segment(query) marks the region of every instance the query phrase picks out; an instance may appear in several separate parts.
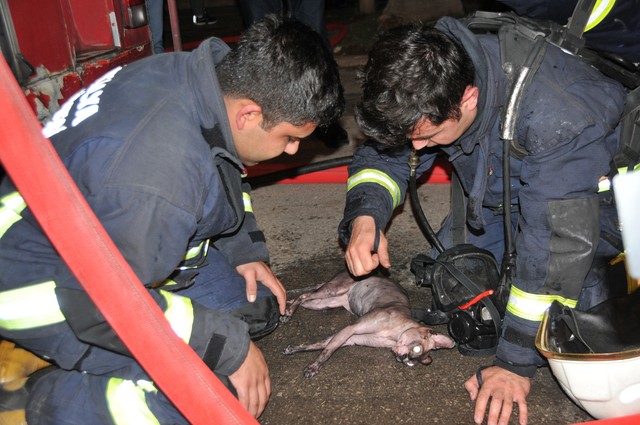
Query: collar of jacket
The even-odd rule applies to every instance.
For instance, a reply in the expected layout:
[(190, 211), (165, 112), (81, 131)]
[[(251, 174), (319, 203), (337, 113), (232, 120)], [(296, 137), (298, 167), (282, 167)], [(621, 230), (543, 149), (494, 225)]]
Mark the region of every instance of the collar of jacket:
[(188, 62), (189, 70), (189, 84), (196, 100), (196, 112), (200, 120), (203, 135), (212, 149), (213, 154), (223, 156), (234, 164), (241, 172), (244, 168), (238, 156), (233, 140), (222, 93), (217, 78), (215, 67), (230, 50), (229, 46), (218, 38), (212, 37), (203, 41), (196, 49), (189, 53), (190, 57)]
[(476, 149), (476, 160), (475, 169), (470, 174), (467, 169), (458, 171), (463, 185), (468, 194), (467, 207), (467, 223), (477, 229), (482, 229), (486, 223), (481, 212), (487, 185), (488, 153), (490, 149), (491, 138), (497, 136), (491, 132), (500, 116), (500, 110), (504, 103), (506, 82), (499, 58), (499, 44), (496, 37), (495, 44), (491, 44), (488, 39), (484, 41), (474, 34), (460, 21), (449, 17), (443, 17), (436, 23), (436, 27), (462, 45), (472, 60), (475, 70), (475, 85), (479, 88), (478, 113), (472, 125), (449, 150), (450, 155), (449, 160), (453, 162), (461, 154), (469, 155)]
[(461, 45), (470, 57), (475, 69), (475, 79), (474, 84), (479, 88), (478, 111), (477, 117), (472, 124), (456, 143), (464, 154), (469, 154), (482, 141), (493, 126), (499, 115), (499, 110), (504, 103), (504, 78), (496, 73), (502, 73), (501, 66), (498, 62), (499, 69), (495, 69), (493, 65), (494, 60), (488, 60), (487, 54), (478, 37), (473, 33), (459, 20), (449, 17), (443, 17), (436, 23), (435, 28), (443, 32)]
[(196, 49), (191, 52), (188, 62), (189, 71), (188, 76), (188, 82), (196, 102), (196, 112), (200, 120), (201, 133), (211, 149), (212, 157), (220, 173), (227, 198), (236, 214), (236, 223), (223, 234), (232, 234), (243, 224), (244, 209), (241, 177), (244, 167), (238, 156), (233, 140), (222, 92), (218, 82), (215, 67), (231, 49), (221, 40), (213, 37), (203, 41)]

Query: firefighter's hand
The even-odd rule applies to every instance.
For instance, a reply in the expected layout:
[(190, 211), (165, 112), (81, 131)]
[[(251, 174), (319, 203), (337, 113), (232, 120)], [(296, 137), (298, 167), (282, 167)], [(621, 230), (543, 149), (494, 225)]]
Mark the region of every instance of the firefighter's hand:
[(271, 383), (267, 365), (261, 352), (254, 343), (250, 341), (249, 350), (246, 358), (238, 370), (228, 377), (235, 388), (240, 402), (247, 410), (250, 414), (257, 418), (261, 415), (269, 399), (271, 392)]
[(351, 273), (356, 276), (360, 276), (368, 274), (381, 265), (385, 268), (391, 267), (388, 251), (388, 243), (384, 233), (380, 230), (380, 235), (377, 252), (373, 252), (376, 234), (376, 226), (373, 217), (367, 216), (359, 216), (354, 220), (352, 224), (350, 241), (346, 250), (345, 257), (348, 267)]
[(483, 385), (479, 386), (476, 374), (467, 380), (464, 385), (470, 396), (471, 400), (475, 400), (474, 422), (478, 424), (482, 424), (489, 401), (491, 398), (487, 421), (487, 425), (507, 425), (513, 410), (513, 404), (517, 402), (519, 413), (519, 425), (526, 425), (528, 421), (528, 413), (526, 399), (531, 387), (530, 379), (519, 375), (497, 366), (491, 366), (481, 371)]
[(241, 265), (236, 267), (236, 271), (246, 280), (246, 288), (247, 300), (254, 303), (257, 293), (257, 282), (259, 281), (268, 288), (276, 296), (279, 306), (280, 314), (284, 315), (286, 307), (286, 289), (266, 263), (262, 262), (254, 262)]

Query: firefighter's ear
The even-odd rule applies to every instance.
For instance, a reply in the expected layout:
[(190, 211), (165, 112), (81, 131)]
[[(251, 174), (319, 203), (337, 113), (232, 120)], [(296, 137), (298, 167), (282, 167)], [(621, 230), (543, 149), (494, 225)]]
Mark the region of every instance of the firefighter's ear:
[(469, 111), (474, 111), (477, 107), (479, 94), (479, 90), (477, 86), (473, 86), (469, 85), (466, 88), (461, 101), (461, 106)]
[(246, 99), (239, 104), (235, 114), (236, 127), (241, 130), (251, 128), (262, 123), (262, 110), (260, 106), (254, 102), (250, 100)]

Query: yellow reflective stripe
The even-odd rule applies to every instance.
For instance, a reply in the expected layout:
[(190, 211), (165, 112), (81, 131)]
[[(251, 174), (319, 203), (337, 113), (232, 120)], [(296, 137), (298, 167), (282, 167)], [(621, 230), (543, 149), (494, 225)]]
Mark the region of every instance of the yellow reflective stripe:
[(253, 210), (251, 198), (249, 194), (245, 192), (243, 192), (243, 199), (244, 207), (244, 211), (249, 213), (253, 213)]
[(159, 292), (165, 299), (167, 303), (167, 308), (164, 313), (173, 330), (185, 343), (189, 343), (193, 325), (194, 317), (193, 307), (191, 299), (168, 292), (167, 291), (159, 290)]
[(202, 241), (199, 245), (189, 248), (182, 261), (186, 261), (196, 257), (204, 250), (205, 254), (208, 251), (209, 239)]
[(66, 319), (60, 309), (57, 298), (55, 294), (55, 282), (50, 281), (21, 288), (0, 292), (0, 327), (9, 330), (19, 330), (28, 329), (50, 325), (62, 322)]
[(167, 286), (178, 285), (176, 284), (178, 283), (171, 279), (166, 279), (161, 285), (157, 285), (163, 287)]
[(146, 392), (158, 392), (152, 382), (139, 380), (136, 384), (130, 380), (125, 380), (118, 378), (111, 378), (108, 382), (106, 392), (106, 400), (112, 419), (116, 425), (139, 425), (143, 424), (160, 425), (160, 421), (153, 415), (146, 402), (145, 395)]
[(597, 0), (596, 3), (585, 28), (585, 32), (590, 30), (599, 24), (608, 14), (614, 6), (616, 0)]
[(564, 305), (574, 308), (577, 304), (577, 300), (572, 300), (556, 295), (541, 295), (528, 293), (523, 291), (512, 285), (509, 300), (507, 306), (507, 310), (516, 316), (527, 320), (536, 321), (541, 321), (545, 312), (553, 301), (557, 300)]
[[(611, 189), (611, 179), (607, 178), (602, 180), (598, 183), (598, 192), (601, 192), (606, 191)], [(628, 167), (622, 167), (617, 170), (618, 174), (626, 174), (628, 171)], [(634, 166), (634, 171), (640, 171), (640, 163)]]
[(598, 183), (598, 192), (602, 192), (607, 191), (611, 189), (611, 182), (609, 178), (605, 178)]
[(13, 224), (21, 219), (20, 213), (26, 208), (26, 204), (19, 192), (13, 192), (7, 195), (6, 195), (0, 199), (0, 236), (1, 238), (4, 234)]
[(364, 169), (348, 178), (347, 185), (347, 192), (362, 183), (375, 183), (384, 187), (389, 193), (393, 201), (393, 209), (399, 205), (401, 193), (399, 188), (395, 181), (386, 174), (378, 170), (372, 169)]

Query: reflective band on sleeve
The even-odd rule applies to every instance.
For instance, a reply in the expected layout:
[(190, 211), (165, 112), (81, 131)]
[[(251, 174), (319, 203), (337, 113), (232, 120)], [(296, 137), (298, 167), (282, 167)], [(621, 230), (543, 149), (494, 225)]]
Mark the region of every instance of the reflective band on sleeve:
[(604, 178), (606, 179), (602, 179), (598, 184), (598, 192), (603, 192), (607, 191), (611, 189), (611, 180), (608, 178)]
[(106, 400), (112, 419), (116, 425), (141, 425), (145, 424), (154, 425), (160, 425), (160, 422), (152, 413), (146, 402), (145, 393), (158, 391), (150, 381), (139, 381), (135, 383), (129, 380), (125, 380), (118, 378), (111, 378), (108, 382), (106, 392)]
[(545, 312), (549, 307), (553, 301), (558, 301), (564, 305), (573, 308), (577, 305), (577, 300), (572, 300), (556, 295), (538, 295), (525, 292), (512, 285), (510, 292), (509, 300), (507, 306), (507, 310), (516, 316), (531, 321), (541, 321)]
[(46, 282), (12, 290), (0, 292), (0, 327), (9, 330), (19, 330), (35, 328), (63, 322), (65, 318), (60, 309), (57, 298), (55, 294), (55, 281)]
[(161, 285), (157, 285), (159, 286), (166, 287), (164, 286), (169, 286), (178, 285), (176, 284), (178, 283), (171, 279), (165, 279), (167, 280), (163, 281)]
[[(610, 178), (606, 178), (601, 180), (598, 184), (598, 192), (602, 192), (607, 191), (611, 189), (611, 180)], [(622, 167), (617, 169), (617, 173), (620, 174), (626, 174), (628, 170), (628, 167)], [(640, 171), (640, 164), (636, 164), (634, 168), (634, 171)]]
[(21, 219), (21, 212), (26, 208), (26, 204), (19, 192), (13, 192), (7, 195), (6, 195), (0, 199), (0, 239), (4, 234), (13, 224)]
[(209, 239), (207, 239), (199, 244), (199, 245), (189, 248), (182, 261), (186, 261), (194, 258), (201, 255), (206, 256), (209, 246)]
[(164, 313), (171, 326), (171, 327), (178, 337), (188, 344), (189, 342), (192, 330), (194, 318), (193, 306), (191, 302), (191, 299), (165, 291), (161, 290), (159, 292), (165, 299), (167, 303), (167, 308)]
[(251, 198), (249, 194), (245, 192), (243, 192), (243, 199), (244, 207), (244, 211), (249, 213), (253, 213), (253, 210)]
[(615, 4), (616, 0), (597, 0), (596, 3), (585, 28), (585, 32), (590, 30), (599, 24), (608, 14), (611, 10)]
[(399, 188), (395, 181), (386, 174), (378, 170), (372, 169), (364, 169), (349, 177), (347, 183), (347, 192), (362, 183), (375, 183), (384, 187), (389, 193), (393, 201), (393, 208), (395, 208), (399, 205), (401, 193)]

